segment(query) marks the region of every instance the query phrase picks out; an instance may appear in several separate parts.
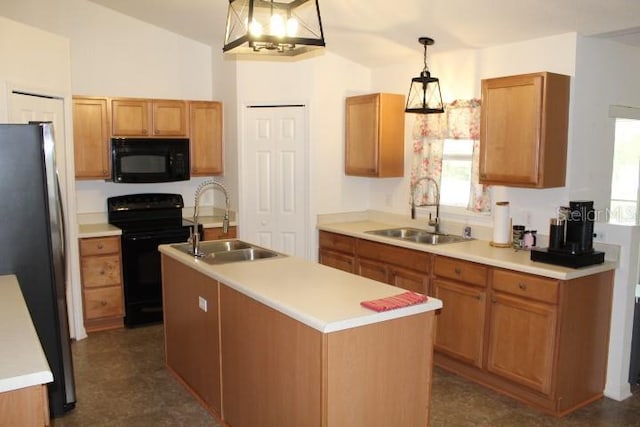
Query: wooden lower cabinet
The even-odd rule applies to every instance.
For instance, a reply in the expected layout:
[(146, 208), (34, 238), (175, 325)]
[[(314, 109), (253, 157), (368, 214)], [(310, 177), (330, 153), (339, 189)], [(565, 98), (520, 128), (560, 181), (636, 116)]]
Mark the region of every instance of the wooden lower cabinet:
[(356, 273), (355, 253), (356, 239), (352, 237), (328, 232), (321, 231), (319, 234), (319, 263), (350, 273)]
[(555, 330), (557, 315), (556, 306), (495, 293), (492, 298), (490, 333), (488, 345), (488, 352), (487, 371), (521, 384), (546, 394), (551, 393), (551, 381), (553, 369), (553, 359), (555, 343)]
[(162, 261), (163, 293), (163, 306), (166, 360), (167, 365), (207, 407), (211, 409), (219, 417), (221, 413), (220, 353), (218, 321), (218, 282), (164, 255)]
[(443, 308), (437, 318), (435, 349), (442, 353), (474, 366), (481, 367), (483, 360), (486, 302), (486, 289), (439, 279), (433, 281), (433, 290), (434, 296), (443, 302)]
[[(165, 343), (168, 366), (209, 411), (221, 419), (224, 425), (237, 427), (272, 426), (284, 427), (343, 426), (357, 427), (426, 426), (429, 421), (430, 386), (432, 378), (434, 311), (330, 333), (322, 333), (186, 266), (166, 255), (162, 255)], [(204, 311), (198, 306), (200, 297), (206, 299), (208, 310)]]
[(83, 303), (84, 322), (87, 332), (119, 328), (123, 327), (124, 307), (120, 237), (116, 236), (107, 237), (87, 238), (80, 239), (80, 257)]
[(0, 392), (0, 426), (41, 427), (51, 425), (50, 420), (47, 384), (31, 386), (5, 392)]
[[(558, 280), (496, 268), (489, 268), (489, 279), (486, 294), (489, 301), (475, 304), (474, 300), (483, 298), (482, 292), (476, 288), (435, 279), (436, 297), (443, 299), (443, 308), (438, 320), (434, 360), (441, 367), (515, 398), (539, 410), (561, 417), (602, 397), (606, 376), (613, 281), (613, 270), (570, 280)], [(479, 335), (483, 339), (478, 346)]]
[(429, 276), (431, 255), (425, 252), (402, 248), (391, 245), (359, 239), (334, 233), (320, 231), (319, 236), (319, 263), (378, 281), (423, 294), (427, 294), (429, 287)]
[(204, 228), (203, 232), (204, 234), (204, 240), (214, 240), (231, 239), (237, 237), (237, 228), (233, 226), (230, 226), (225, 234), (222, 227)]

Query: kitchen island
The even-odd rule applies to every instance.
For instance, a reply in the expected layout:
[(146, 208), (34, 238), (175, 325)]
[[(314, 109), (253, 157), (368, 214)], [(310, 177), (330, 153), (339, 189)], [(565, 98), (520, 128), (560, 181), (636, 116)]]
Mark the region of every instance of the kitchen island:
[(47, 385), (53, 381), (53, 376), (32, 321), (17, 279), (15, 275), (1, 275), (0, 280), (0, 344), (0, 403), (0, 426), (50, 426)]
[(386, 426), (390, 425), (423, 426), (428, 424), (432, 363), (434, 315), (443, 304), (431, 297), (424, 303), (382, 312), (371, 311), (361, 306), (360, 302), (400, 294), (400, 289), (372, 280), (349, 274), (295, 257), (281, 257), (244, 262), (210, 265), (167, 245), (162, 245), (163, 291), (167, 366), (203, 404), (210, 411), (230, 426)]

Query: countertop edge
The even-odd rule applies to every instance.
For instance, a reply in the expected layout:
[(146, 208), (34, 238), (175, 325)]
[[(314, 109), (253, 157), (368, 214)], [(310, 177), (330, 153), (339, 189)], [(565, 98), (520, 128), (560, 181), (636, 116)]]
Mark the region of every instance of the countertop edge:
[[(425, 303), (417, 304), (410, 306), (381, 312), (377, 312), (362, 308), (368, 313), (334, 321), (325, 321), (299, 311), (294, 308), (271, 299), (240, 282), (229, 274), (225, 274), (216, 270), (215, 266), (209, 265), (175, 249), (168, 245), (159, 245), (159, 251), (164, 254), (229, 287), (271, 308), (323, 333), (330, 333), (408, 316), (436, 310), (442, 307), (442, 302), (435, 298), (429, 297)], [(263, 263), (278, 262), (278, 258), (254, 261), (250, 263)], [(389, 285), (384, 285), (389, 287), (390, 291), (388, 295), (398, 294), (401, 289), (394, 288)], [(310, 263), (305, 260), (290, 256), (280, 259), (297, 259), (301, 263)], [(340, 274), (349, 275), (349, 273), (334, 270)], [(353, 275), (360, 280), (365, 278)], [(330, 267), (321, 266), (325, 269)]]
[(9, 343), (8, 347), (4, 346), (5, 352), (0, 349), (0, 392), (6, 392), (24, 388), (53, 382), (53, 376), (27, 307), (16, 275), (1, 275), (0, 280), (0, 324), (0, 335), (5, 343)]
[[(317, 230), (341, 234), (353, 237), (435, 254), (506, 269), (562, 280), (569, 280), (616, 269), (618, 264), (612, 261), (605, 261), (604, 263), (576, 269), (533, 261), (529, 259), (529, 251), (522, 250), (517, 252), (510, 248), (494, 248), (490, 246), (488, 241), (480, 240), (471, 240), (463, 242), (437, 245), (429, 245), (403, 241), (396, 239), (365, 233), (365, 231), (390, 228), (398, 228), (398, 226), (369, 220), (360, 221), (318, 224)], [(494, 256), (474, 254), (474, 248), (476, 252), (480, 249)]]

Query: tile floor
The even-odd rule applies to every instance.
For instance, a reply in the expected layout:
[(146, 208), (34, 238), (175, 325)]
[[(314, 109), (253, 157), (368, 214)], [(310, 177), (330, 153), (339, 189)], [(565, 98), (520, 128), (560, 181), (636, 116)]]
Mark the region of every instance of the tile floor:
[[(53, 420), (53, 427), (100, 426), (144, 427), (149, 426), (183, 426), (188, 427), (209, 426), (220, 427), (219, 423), (194, 400), (164, 367), (163, 342), (163, 332), (161, 324), (139, 328), (93, 333), (86, 339), (72, 344), (78, 400), (76, 408), (64, 416)], [(431, 426), (492, 426), (640, 426), (640, 390), (632, 397), (621, 403), (605, 398), (561, 419), (540, 414), (510, 399), (436, 368), (433, 376)]]

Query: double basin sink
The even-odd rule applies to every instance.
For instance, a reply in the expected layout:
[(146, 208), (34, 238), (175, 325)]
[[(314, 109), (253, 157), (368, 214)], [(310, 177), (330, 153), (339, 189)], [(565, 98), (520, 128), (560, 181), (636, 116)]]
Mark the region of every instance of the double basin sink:
[[(284, 257), (285, 255), (272, 250), (263, 248), (240, 240), (216, 240), (212, 241), (204, 241), (199, 243), (199, 248), (202, 255), (197, 258), (209, 264), (221, 264), (245, 261), (252, 261), (269, 258)], [(189, 243), (181, 243), (170, 246), (189, 255), (193, 255), (192, 245)]]
[(402, 240), (405, 241), (424, 244), (435, 245), (460, 242), (470, 240), (460, 236), (430, 232), (425, 230), (413, 228), (394, 228), (388, 229), (366, 231), (365, 233)]

